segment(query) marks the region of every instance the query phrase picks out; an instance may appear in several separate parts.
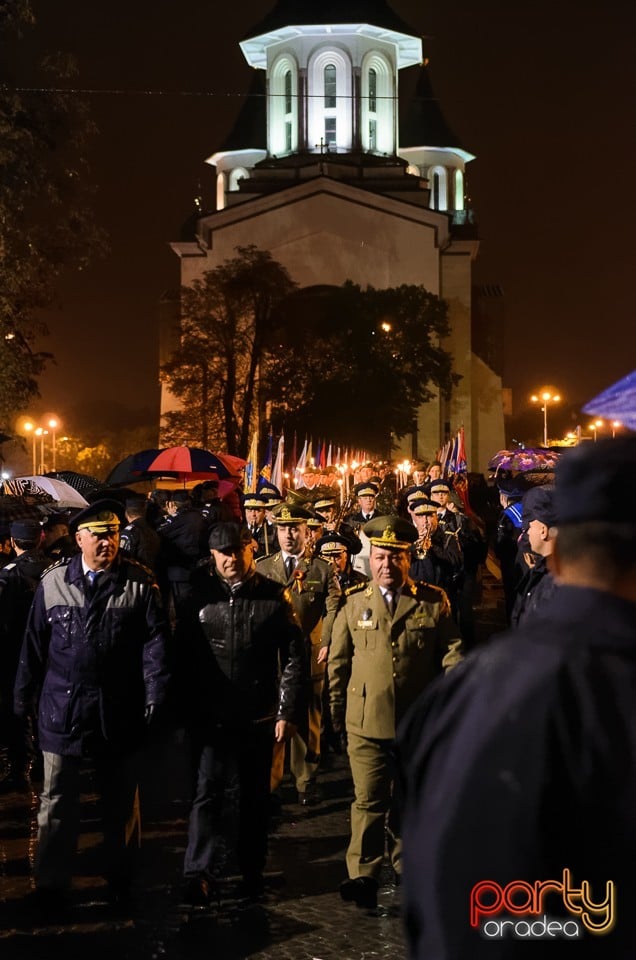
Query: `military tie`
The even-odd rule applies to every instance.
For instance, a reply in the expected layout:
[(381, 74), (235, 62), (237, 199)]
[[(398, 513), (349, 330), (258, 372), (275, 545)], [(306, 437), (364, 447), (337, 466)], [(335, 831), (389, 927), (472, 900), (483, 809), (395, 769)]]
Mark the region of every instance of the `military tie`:
[(103, 571), (88, 570), (86, 574), (86, 594), (91, 597), (94, 594), (97, 580), (97, 578)]
[(290, 556), (285, 559), (285, 567), (286, 571), (287, 579), (291, 579), (296, 566), (295, 557)]
[(395, 611), (396, 604), (396, 600), (395, 596), (391, 591), (387, 591), (384, 596), (385, 602), (389, 613), (392, 618)]

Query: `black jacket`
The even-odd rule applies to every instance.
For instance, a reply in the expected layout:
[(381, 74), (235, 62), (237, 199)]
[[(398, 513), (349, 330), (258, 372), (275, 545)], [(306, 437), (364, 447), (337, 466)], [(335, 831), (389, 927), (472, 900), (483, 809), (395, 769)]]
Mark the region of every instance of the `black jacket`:
[(169, 581), (180, 582), (187, 582), (198, 561), (209, 556), (208, 540), (209, 530), (207, 521), (197, 509), (184, 509), (157, 529), (162, 542), (158, 561), (161, 570), (165, 572)]
[(159, 553), (161, 542), (159, 535), (147, 520), (142, 517), (138, 517), (125, 526), (121, 533), (120, 540), (120, 549), (126, 553), (130, 558), (139, 562), (151, 569), (155, 568), (157, 557)]
[(205, 730), (218, 726), (243, 726), (266, 720), (288, 720), (298, 724), (305, 712), (304, 679), (307, 671), (303, 636), (294, 614), (288, 592), (284, 587), (255, 572), (232, 592), (226, 582), (208, 567), (200, 567), (192, 577), (192, 595), (177, 628), (175, 640), (177, 663), (175, 668), (185, 697), (191, 722)]
[(545, 614), (546, 607), (551, 601), (558, 587), (554, 578), (548, 570), (545, 558), (539, 557), (534, 567), (529, 569), (519, 585), (511, 617), (511, 627), (516, 628), (525, 625), (536, 618)]
[(12, 560), (0, 570), (0, 704), (10, 710), (12, 705), (12, 692), (25, 629), (36, 588), (42, 574), (51, 562), (40, 550), (29, 550)]

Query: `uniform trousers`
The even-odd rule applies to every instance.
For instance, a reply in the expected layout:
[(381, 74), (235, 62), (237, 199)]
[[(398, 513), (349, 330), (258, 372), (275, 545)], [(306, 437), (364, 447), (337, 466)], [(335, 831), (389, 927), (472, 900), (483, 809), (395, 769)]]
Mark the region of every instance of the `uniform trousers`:
[[(308, 710), (306, 721), (300, 724), (297, 732), (290, 741), (290, 769), (298, 791), (304, 793), (311, 789), (316, 780), (320, 761), (323, 691), (326, 664), (317, 662), (320, 644), (312, 644), (311, 655), (311, 678), (308, 691)], [(274, 748), (271, 775), (271, 791), (277, 790), (283, 780), (286, 743), (275, 743)]]
[[(37, 887), (62, 891), (70, 889), (74, 857), (79, 836), (81, 807), (80, 800), (82, 770), (87, 761), (83, 758), (44, 752), (44, 779), (38, 815), (38, 844), (34, 871)], [(88, 761), (94, 768), (97, 789), (101, 797), (104, 863), (104, 875), (112, 888), (121, 891), (128, 890), (136, 852), (140, 844), (140, 824), (139, 799), (135, 758), (130, 754), (122, 754), (105, 748)]]
[(188, 827), (188, 841), (184, 863), (184, 877), (217, 878), (224, 874), (229, 858), (230, 848), (235, 848), (241, 873), (246, 880), (261, 877), (266, 861), (270, 803), (270, 776), (274, 738), (274, 721), (267, 721), (236, 729), (218, 727), (207, 737), (195, 734), (192, 739), (194, 768), (196, 772), (196, 783)]
[(385, 837), (388, 842), (389, 855), (395, 873), (400, 875), (402, 846), (399, 836), (399, 815), (395, 784), (394, 740), (372, 739), (348, 733), (348, 751), (354, 787), (355, 798), (351, 808), (351, 838), (346, 857), (347, 870), (350, 878), (367, 877), (378, 879), (385, 852)]

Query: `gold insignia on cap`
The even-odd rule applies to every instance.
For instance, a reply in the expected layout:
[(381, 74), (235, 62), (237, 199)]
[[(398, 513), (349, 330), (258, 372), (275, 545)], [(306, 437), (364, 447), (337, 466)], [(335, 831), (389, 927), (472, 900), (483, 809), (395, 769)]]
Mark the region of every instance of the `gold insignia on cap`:
[(397, 541), (397, 537), (395, 531), (391, 527), (387, 526), (384, 531), (382, 535), (382, 540), (388, 542), (393, 542)]
[(293, 520), (292, 515), (288, 507), (283, 507), (279, 515), (281, 520)]
[(88, 518), (83, 522), (78, 525), (77, 530), (88, 529), (92, 532), (111, 532), (119, 529), (120, 525), (120, 520), (118, 516), (111, 511), (102, 511)]

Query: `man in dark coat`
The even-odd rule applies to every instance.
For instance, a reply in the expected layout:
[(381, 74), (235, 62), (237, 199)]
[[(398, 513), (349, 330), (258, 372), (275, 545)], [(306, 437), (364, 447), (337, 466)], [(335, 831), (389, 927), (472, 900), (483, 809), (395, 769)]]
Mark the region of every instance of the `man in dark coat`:
[(13, 688), (26, 624), (36, 588), (42, 574), (50, 562), (41, 550), (42, 528), (37, 521), (21, 520), (10, 524), (11, 545), (17, 556), (0, 570), (0, 740), (7, 748), (7, 775), (0, 783), (0, 790), (28, 788), (30, 770), (34, 755), (32, 725), (29, 718), (17, 718), (13, 711)]
[(527, 534), (530, 552), (525, 558), (526, 562), (530, 561), (527, 571), (519, 585), (511, 618), (511, 626), (515, 628), (526, 625), (530, 620), (544, 613), (546, 605), (550, 602), (557, 587), (556, 581), (548, 568), (548, 562), (554, 551), (557, 534), (557, 523), (553, 487), (539, 486), (528, 491), (524, 496), (522, 503), (522, 513), (523, 527)]
[(192, 596), (178, 630), (177, 642), (189, 694), (190, 709), (189, 726), (197, 775), (195, 793), (190, 815), (184, 867), (187, 901), (198, 905), (207, 903), (225, 866), (224, 801), (227, 793), (238, 783), (238, 857), (245, 894), (253, 898), (262, 892), (267, 840), (273, 742), (284, 743), (294, 734), (306, 711), (305, 690), (306, 669), (303, 636), (295, 617), (287, 589), (256, 572), (251, 532), (232, 523), (218, 523), (209, 536), (213, 565), (199, 568), (194, 575)]
[[(280, 550), (274, 554), (259, 561), (257, 569), (263, 575), (284, 585), (289, 589), (294, 609), (305, 639), (308, 665), (306, 679), (308, 694), (308, 711), (290, 745), (290, 768), (295, 781), (300, 805), (313, 805), (318, 799), (316, 783), (320, 759), (320, 743), (322, 712), (322, 696), (326, 662), (332, 627), (339, 604), (340, 590), (330, 565), (323, 560), (313, 557), (308, 544), (307, 523), (313, 516), (311, 511), (295, 503), (282, 503), (273, 510)], [(285, 744), (275, 747), (272, 775), (272, 788), (277, 789), (283, 777)]]
[(82, 510), (71, 523), (81, 554), (58, 562), (47, 570), (37, 588), (24, 639), (15, 686), (14, 709), (19, 717), (38, 715), (39, 744), (44, 756), (44, 781), (38, 816), (38, 847), (35, 864), (36, 891), (40, 905), (53, 909), (62, 906), (70, 889), (73, 859), (79, 833), (81, 772), (84, 760), (92, 761), (102, 799), (105, 865), (109, 899), (122, 905), (129, 893), (131, 858), (139, 822), (135, 753), (143, 737), (144, 721), (149, 721), (165, 698), (168, 677), (165, 662), (166, 627), (157, 587), (149, 571), (119, 553), (120, 503), (103, 499)]
[(198, 562), (208, 555), (209, 524), (198, 509), (193, 507), (189, 492), (185, 490), (176, 490), (171, 492), (167, 501), (167, 519), (158, 529), (161, 545), (157, 562), (158, 570), (164, 603), (171, 596), (177, 620), (181, 603), (186, 600), (190, 592), (190, 577)]
[(126, 515), (127, 523), (120, 534), (120, 549), (131, 559), (135, 560), (154, 571), (161, 544), (160, 536), (146, 518), (147, 500), (140, 498), (131, 498), (126, 500)]
[[(568, 956), (582, 949), (583, 956), (627, 960), (636, 956), (636, 706), (636, 499), (636, 436), (578, 446), (564, 454), (556, 470), (556, 517), (559, 529), (553, 560), (559, 588), (542, 615), (475, 652), (417, 703), (398, 734), (407, 790), (404, 823), (404, 905), (412, 960), (515, 960), (526, 952), (519, 940), (534, 938), (551, 941), (546, 956)], [(570, 940), (584, 941), (570, 950)], [(542, 956), (543, 943), (534, 945)]]

